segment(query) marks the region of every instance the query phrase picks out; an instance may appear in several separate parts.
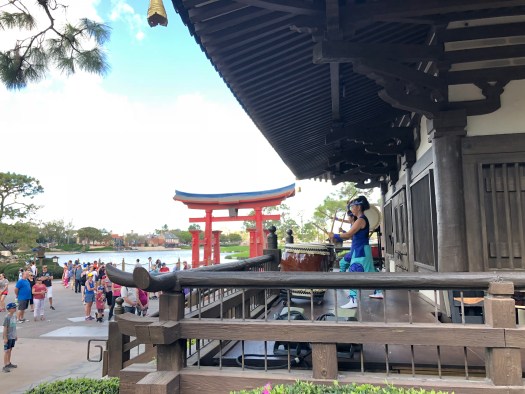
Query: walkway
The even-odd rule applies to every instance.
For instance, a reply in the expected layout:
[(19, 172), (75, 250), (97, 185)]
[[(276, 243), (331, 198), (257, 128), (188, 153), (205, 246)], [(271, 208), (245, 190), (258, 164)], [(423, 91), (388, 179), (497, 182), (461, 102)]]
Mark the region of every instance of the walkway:
[[(13, 351), (12, 362), (19, 367), (8, 373), (1, 372), (2, 392), (14, 394), (21, 394), (43, 382), (65, 379), (69, 377), (80, 377), (101, 378), (102, 363), (87, 362), (87, 345), (89, 339), (107, 339), (108, 322), (85, 321), (83, 307), (80, 294), (76, 294), (70, 289), (65, 289), (59, 281), (53, 281), (53, 304), (57, 310), (49, 310), (49, 306), (46, 301), (46, 321), (33, 322), (33, 314), (26, 312), (26, 318), (31, 321), (17, 325), (18, 340)], [(14, 301), (14, 283), (10, 283), (9, 289), (8, 302)], [(158, 311), (158, 301), (150, 301), (150, 313)], [(97, 349), (92, 349), (92, 358), (98, 358)], [(1, 313), (0, 317), (2, 321), (6, 313)]]

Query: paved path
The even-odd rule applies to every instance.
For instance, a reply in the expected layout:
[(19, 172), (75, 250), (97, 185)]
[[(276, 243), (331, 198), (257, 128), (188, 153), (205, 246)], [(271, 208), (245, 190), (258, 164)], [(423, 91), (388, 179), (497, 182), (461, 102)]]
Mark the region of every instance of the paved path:
[[(87, 362), (87, 348), (89, 339), (107, 339), (108, 322), (84, 321), (84, 312), (80, 294), (76, 294), (70, 289), (65, 289), (59, 281), (53, 281), (53, 304), (57, 310), (50, 310), (47, 300), (45, 305), (46, 321), (33, 322), (33, 314), (26, 310), (26, 318), (31, 321), (17, 325), (18, 340), (12, 354), (12, 362), (18, 365), (18, 369), (12, 369), (10, 373), (4, 373), (0, 371), (0, 385), (2, 393), (21, 394), (43, 382), (64, 379), (70, 377), (82, 377), (101, 378), (102, 362)], [(10, 283), (9, 288), (8, 302), (14, 301), (14, 283)], [(158, 311), (158, 301), (150, 301), (150, 313)], [(99, 354), (92, 344), (92, 353), (91, 358), (98, 358)], [(0, 313), (2, 323), (5, 313)], [(95, 345), (104, 345), (102, 342)], [(3, 358), (0, 363), (3, 367)]]

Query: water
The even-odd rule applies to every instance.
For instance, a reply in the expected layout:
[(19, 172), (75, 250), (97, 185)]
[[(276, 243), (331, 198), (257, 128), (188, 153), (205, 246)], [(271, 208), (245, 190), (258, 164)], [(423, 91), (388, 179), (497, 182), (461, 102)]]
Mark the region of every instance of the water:
[[(159, 259), (167, 265), (171, 270), (179, 258), (181, 262), (186, 261), (191, 265), (191, 250), (161, 250), (159, 251), (142, 251), (94, 252), (90, 252), (71, 254), (57, 254), (58, 259), (58, 264), (62, 265), (70, 260), (75, 261), (78, 259), (81, 263), (98, 261), (100, 259), (101, 262), (107, 263), (111, 262), (116, 263), (118, 268), (121, 268), (122, 259), (124, 259), (126, 271), (131, 272), (135, 266), (137, 258), (143, 266), (148, 270), (148, 257), (152, 257), (152, 263)], [(235, 261), (224, 258), (231, 253), (220, 253), (220, 263)], [(201, 248), (200, 255), (202, 259), (203, 253)]]

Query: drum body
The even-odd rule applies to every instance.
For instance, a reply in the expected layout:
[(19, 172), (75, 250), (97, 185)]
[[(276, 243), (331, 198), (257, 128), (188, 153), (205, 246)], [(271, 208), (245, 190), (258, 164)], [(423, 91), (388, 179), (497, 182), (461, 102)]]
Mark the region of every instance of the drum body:
[[(286, 244), (281, 263), (281, 271), (291, 272), (295, 271), (314, 272), (328, 272), (333, 266), (336, 257), (334, 244)], [(298, 298), (309, 299), (313, 296), (317, 303), (321, 303), (327, 289), (291, 289), (290, 298)], [(285, 305), (287, 296), (286, 291), (281, 291), (282, 295)]]
[(335, 259), (335, 249), (333, 244), (286, 244), (281, 262), (281, 271), (294, 271), (317, 272), (328, 272), (331, 268)]

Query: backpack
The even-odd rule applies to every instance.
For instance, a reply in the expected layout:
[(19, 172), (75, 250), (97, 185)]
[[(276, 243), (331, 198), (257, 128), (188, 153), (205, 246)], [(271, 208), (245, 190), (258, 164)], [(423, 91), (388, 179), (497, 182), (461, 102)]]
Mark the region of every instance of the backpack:
[[(273, 349), (273, 355), (281, 355), (288, 354), (288, 348), (290, 351), (290, 356), (300, 356), (304, 352), (305, 355), (312, 350), (309, 343), (303, 342), (293, 342), (275, 341)], [(302, 313), (296, 310), (290, 310), (290, 320), (307, 320)], [(276, 320), (288, 320), (288, 312), (283, 309), (280, 315), (276, 317)]]

